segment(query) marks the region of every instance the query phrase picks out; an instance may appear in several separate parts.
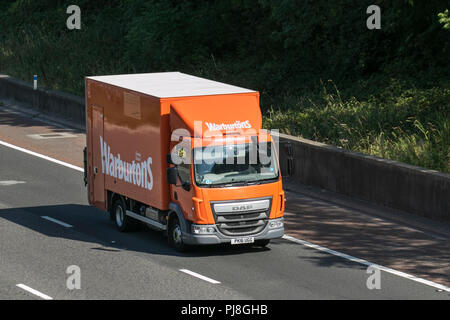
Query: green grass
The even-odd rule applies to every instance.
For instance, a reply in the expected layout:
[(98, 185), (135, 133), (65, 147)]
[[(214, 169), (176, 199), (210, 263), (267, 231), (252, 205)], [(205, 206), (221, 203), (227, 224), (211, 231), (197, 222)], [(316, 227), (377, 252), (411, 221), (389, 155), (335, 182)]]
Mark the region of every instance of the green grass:
[(278, 128), (281, 132), (306, 138), (364, 153), (450, 173), (450, 85), (441, 83), (427, 88), (418, 88), (408, 83), (391, 79), (387, 86), (374, 95), (361, 99), (352, 96), (344, 98), (333, 82), (324, 83), (322, 93), (294, 98), (288, 97), (284, 99), (288, 107), (284, 108), (271, 108), (264, 117), (264, 128)]

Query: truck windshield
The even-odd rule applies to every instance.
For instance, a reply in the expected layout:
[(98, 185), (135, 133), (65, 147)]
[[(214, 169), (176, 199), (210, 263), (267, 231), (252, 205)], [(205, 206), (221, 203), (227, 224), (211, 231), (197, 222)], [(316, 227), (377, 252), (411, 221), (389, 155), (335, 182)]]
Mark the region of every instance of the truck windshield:
[(259, 144), (253, 143), (241, 144), (195, 148), (194, 151), (194, 169), (195, 181), (197, 185), (211, 187), (232, 184), (230, 185), (243, 184), (255, 184), (267, 182), (278, 179), (279, 175), (275, 152), (272, 143), (263, 143)]

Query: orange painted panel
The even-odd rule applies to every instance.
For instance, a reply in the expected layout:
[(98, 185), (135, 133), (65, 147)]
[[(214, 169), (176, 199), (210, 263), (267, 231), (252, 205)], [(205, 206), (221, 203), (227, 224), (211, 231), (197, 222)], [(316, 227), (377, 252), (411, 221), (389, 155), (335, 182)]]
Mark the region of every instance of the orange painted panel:
[[(284, 209), (281, 179), (277, 182), (252, 186), (225, 188), (199, 188), (192, 182), (191, 190), (187, 191), (178, 186), (169, 186), (166, 181), (166, 156), (177, 141), (170, 141), (173, 130), (181, 128), (186, 130), (188, 136), (194, 136), (195, 121), (200, 121), (201, 134), (222, 135), (221, 139), (214, 140), (214, 143), (222, 143), (234, 138), (235, 144), (243, 139), (248, 141), (253, 132), (259, 135), (260, 141), (271, 141), (269, 137), (260, 132), (262, 124), (262, 118), (259, 106), (259, 96), (258, 92), (178, 98), (158, 98), (91, 79), (87, 78), (86, 83), (88, 161), (90, 188), (90, 203), (104, 210), (108, 209), (100, 204), (105, 199), (98, 195), (103, 183), (105, 191), (111, 191), (163, 210), (167, 210), (171, 201), (179, 203), (186, 218), (191, 221), (202, 224), (213, 224), (214, 220), (211, 210), (210, 201), (219, 201), (270, 197), (273, 202), (270, 218), (281, 217)], [(234, 136), (223, 135), (227, 131), (240, 132)], [(102, 123), (103, 129), (101, 131), (99, 113), (103, 114)], [(98, 169), (97, 175), (92, 174), (94, 166)], [(179, 200), (173, 198), (176, 191)], [(204, 140), (208, 145), (212, 141)]]

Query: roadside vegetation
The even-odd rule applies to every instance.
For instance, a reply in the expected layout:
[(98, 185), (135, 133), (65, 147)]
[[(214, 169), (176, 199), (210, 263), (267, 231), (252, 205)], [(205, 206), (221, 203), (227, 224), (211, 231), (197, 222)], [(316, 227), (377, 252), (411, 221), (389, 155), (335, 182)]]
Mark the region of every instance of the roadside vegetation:
[[(141, 0), (75, 0), (10, 1), (0, 0), (0, 72), (32, 82), (32, 74), (39, 74), (39, 85), (84, 95), (84, 76), (141, 72), (180, 71), (254, 89), (260, 91), (265, 128), (278, 128), (283, 132), (357, 151), (450, 173), (450, 2), (439, 0), (346, 0), (335, 2), (324, 0), (297, 1), (293, 0), (268, 1), (220, 0), (209, 1)], [(366, 8), (374, 3), (382, 8), (381, 30), (367, 30), (366, 25)], [(66, 25), (66, 7), (76, 3), (81, 9), (81, 30), (67, 30)]]

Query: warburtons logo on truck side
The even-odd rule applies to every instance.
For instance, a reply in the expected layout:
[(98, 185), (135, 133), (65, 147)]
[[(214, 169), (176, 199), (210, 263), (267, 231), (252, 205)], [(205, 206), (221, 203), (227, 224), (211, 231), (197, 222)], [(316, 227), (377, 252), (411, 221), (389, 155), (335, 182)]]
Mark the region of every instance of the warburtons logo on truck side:
[(135, 163), (134, 159), (131, 163), (121, 160), (121, 155), (114, 156), (110, 151), (110, 147), (103, 139), (100, 135), (100, 145), (102, 160), (102, 173), (147, 189), (152, 191), (153, 185), (153, 177), (151, 169), (152, 159), (151, 157), (144, 161)]

